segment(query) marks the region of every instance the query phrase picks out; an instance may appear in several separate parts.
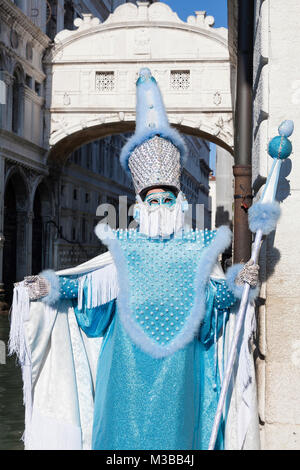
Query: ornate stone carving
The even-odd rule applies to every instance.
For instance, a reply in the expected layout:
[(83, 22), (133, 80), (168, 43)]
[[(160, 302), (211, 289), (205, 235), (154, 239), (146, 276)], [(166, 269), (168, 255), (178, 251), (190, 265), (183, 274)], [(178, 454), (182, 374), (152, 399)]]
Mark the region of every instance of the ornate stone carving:
[(217, 122), (217, 126), (221, 129), (225, 128), (224, 127), (224, 121), (222, 117), (222, 115), (218, 120)]
[(55, 117), (57, 116), (55, 115), (53, 115), (51, 119), (51, 135), (59, 130), (65, 132), (63, 133), (68, 134), (67, 130), (65, 129), (67, 128), (69, 123), (68, 122), (64, 116)]
[(94, 27), (100, 24), (100, 19), (93, 16), (92, 14), (88, 13), (84, 13), (82, 14), (83, 18), (82, 19), (80, 18), (76, 18), (74, 21), (74, 25), (77, 26), (79, 31), (84, 30), (86, 30)]
[(187, 20), (187, 23), (202, 27), (209, 28), (213, 27), (215, 20), (213, 16), (206, 16), (206, 11), (196, 11), (194, 16), (189, 16)]
[(63, 98), (63, 103), (65, 106), (69, 106), (71, 103), (71, 99), (68, 93), (65, 92)]
[(139, 29), (135, 32), (134, 45), (134, 53), (138, 55), (139, 54), (149, 54), (150, 52), (150, 34), (149, 30), (144, 28), (145, 29)]
[(215, 124), (215, 128), (213, 134), (213, 135), (218, 136), (224, 129), (224, 121), (221, 115), (216, 121)]
[(213, 100), (214, 104), (218, 106), (220, 105), (222, 101), (222, 97), (219, 91), (217, 91), (214, 95)]

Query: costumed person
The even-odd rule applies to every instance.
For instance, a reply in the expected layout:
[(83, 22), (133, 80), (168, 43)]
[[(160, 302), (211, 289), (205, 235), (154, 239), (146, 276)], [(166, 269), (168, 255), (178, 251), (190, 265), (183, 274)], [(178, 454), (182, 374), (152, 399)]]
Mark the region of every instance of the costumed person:
[[(121, 163), (131, 174), (136, 192), (135, 217), (139, 224), (138, 229), (113, 230), (107, 225), (99, 224), (94, 231), (109, 251), (75, 268), (58, 272), (44, 271), (38, 276), (27, 277), (15, 287), (12, 315), (10, 351), (18, 354), (22, 367), (24, 383), (25, 421), (25, 448), (32, 449), (174, 450), (207, 449), (219, 395), (223, 366), (226, 356), (226, 337), (230, 336), (229, 328), (244, 282), (250, 282), (252, 299), (257, 295), (258, 265), (232, 265), (226, 280), (218, 261), (219, 255), (231, 244), (231, 232), (226, 226), (213, 231), (185, 229), (183, 216), (188, 204), (180, 188), (181, 167), (186, 151), (183, 137), (169, 125), (159, 88), (149, 69), (140, 70), (137, 86), (136, 131), (121, 151)], [(217, 440), (216, 449), (244, 447), (247, 440), (257, 447), (257, 416), (255, 411), (241, 423), (243, 392), (250, 385), (252, 396), (246, 404), (247, 413), (255, 408), (254, 372), (248, 347), (248, 332), (243, 343), (242, 365), (238, 364), (232, 394), (238, 388), (238, 392), (228, 405)], [(249, 384), (245, 386), (245, 373)]]

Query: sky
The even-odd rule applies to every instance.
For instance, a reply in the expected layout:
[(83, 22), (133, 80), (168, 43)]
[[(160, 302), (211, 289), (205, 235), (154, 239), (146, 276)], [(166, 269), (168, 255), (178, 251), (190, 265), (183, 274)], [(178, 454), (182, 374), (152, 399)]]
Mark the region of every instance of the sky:
[[(206, 11), (207, 15), (215, 17), (215, 23), (214, 27), (228, 27), (227, 16), (227, 0), (161, 0), (170, 6), (172, 10), (176, 12), (181, 20), (186, 21), (188, 16), (193, 15), (195, 11)], [(210, 165), (211, 169), (215, 172), (216, 147), (214, 144), (210, 144), (211, 148), (210, 161)]]
[(188, 16), (193, 15), (195, 11), (206, 11), (207, 15), (214, 16), (215, 20), (215, 27), (227, 27), (227, 0), (162, 0), (162, 2), (168, 4), (178, 15), (181, 20), (186, 21)]

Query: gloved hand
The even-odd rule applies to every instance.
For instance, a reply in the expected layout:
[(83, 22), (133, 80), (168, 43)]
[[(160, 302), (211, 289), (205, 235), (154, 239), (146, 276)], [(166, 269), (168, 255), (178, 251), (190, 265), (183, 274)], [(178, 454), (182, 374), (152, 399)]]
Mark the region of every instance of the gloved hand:
[(254, 262), (251, 258), (244, 266), (242, 270), (240, 271), (236, 277), (235, 282), (238, 286), (242, 286), (244, 283), (248, 283), (251, 287), (256, 287), (258, 283), (258, 281), (259, 265), (254, 263)]
[(26, 276), (24, 279), (24, 285), (27, 287), (29, 295), (30, 300), (36, 300), (46, 296), (50, 293), (51, 286), (48, 280), (47, 281), (44, 277), (37, 275), (33, 275), (35, 276)]

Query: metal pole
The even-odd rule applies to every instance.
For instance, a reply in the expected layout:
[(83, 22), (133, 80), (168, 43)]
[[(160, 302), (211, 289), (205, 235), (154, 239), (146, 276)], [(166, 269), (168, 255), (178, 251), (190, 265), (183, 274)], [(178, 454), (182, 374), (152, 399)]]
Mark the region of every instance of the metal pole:
[(235, 180), (234, 211), (234, 262), (247, 261), (251, 255), (251, 246), (252, 236), (248, 226), (247, 207), (250, 207), (252, 200), (252, 190), (251, 186), (252, 168), (252, 160), (251, 156), (252, 146), (252, 131), (253, 127), (252, 108), (253, 61), (254, 8), (254, 0), (238, 0), (238, 28), (237, 61), (237, 87), (235, 113), (235, 152), (234, 156), (235, 162), (233, 169)]

